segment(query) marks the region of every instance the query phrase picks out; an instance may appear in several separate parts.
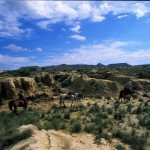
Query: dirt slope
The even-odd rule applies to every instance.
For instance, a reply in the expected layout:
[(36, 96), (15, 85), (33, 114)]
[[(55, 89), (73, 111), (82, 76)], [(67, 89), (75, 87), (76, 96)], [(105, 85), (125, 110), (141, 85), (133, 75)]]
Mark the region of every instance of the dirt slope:
[(69, 134), (63, 133), (59, 131), (51, 130), (45, 131), (47, 130), (39, 130), (33, 125), (25, 125), (27, 126), (22, 126), (19, 128), (21, 132), (27, 129), (32, 129), (33, 132), (32, 137), (29, 138), (20, 142), (17, 144), (9, 148), (9, 150), (115, 150), (115, 148), (109, 144), (108, 144), (106, 140), (102, 139), (101, 143), (100, 145), (94, 144), (94, 139), (92, 135), (83, 133), (70, 135)]

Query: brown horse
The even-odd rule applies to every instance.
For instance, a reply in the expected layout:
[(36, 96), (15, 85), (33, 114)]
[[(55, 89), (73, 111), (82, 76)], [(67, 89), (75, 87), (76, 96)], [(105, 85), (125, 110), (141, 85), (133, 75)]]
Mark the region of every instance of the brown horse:
[(128, 94), (130, 96), (129, 100), (130, 100), (136, 88), (134, 87), (133, 86), (132, 90), (130, 90), (124, 89), (120, 91), (119, 96), (119, 101), (120, 101), (124, 100), (125, 102), (125, 98)]
[(21, 100), (18, 99), (9, 101), (8, 104), (10, 110), (14, 112), (12, 113), (15, 114), (17, 113), (17, 107), (22, 107), (26, 110), (25, 111), (27, 110), (28, 102), (29, 100), (34, 101), (34, 97), (33, 96), (29, 96), (28, 98), (27, 96), (25, 101)]

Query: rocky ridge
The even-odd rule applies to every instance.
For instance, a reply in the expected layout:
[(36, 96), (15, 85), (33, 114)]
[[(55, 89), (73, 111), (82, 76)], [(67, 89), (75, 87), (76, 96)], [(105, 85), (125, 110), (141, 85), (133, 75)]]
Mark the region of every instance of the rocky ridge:
[(136, 86), (138, 90), (146, 91), (150, 91), (150, 81), (147, 79), (138, 79), (134, 77), (119, 75), (109, 73), (107, 74), (107, 78), (105, 79), (98, 77), (93, 78), (88, 76), (85, 74), (81, 75), (76, 72), (67, 73), (59, 72), (61, 73), (56, 75), (45, 73), (44, 72), (34, 77), (1, 77), (0, 80), (0, 98), (9, 99), (16, 98), (19, 91), (22, 90), (24, 91), (26, 96), (38, 96), (43, 94), (50, 98), (51, 97), (53, 97), (53, 95), (58, 94), (57, 88), (58, 90), (59, 88), (59, 92), (63, 93), (64, 92), (72, 91), (79, 92), (84, 92), (85, 95), (90, 96), (97, 96), (95, 95), (104, 96), (109, 96), (118, 97), (118, 92), (119, 94), (120, 89), (122, 89), (125, 83), (130, 80), (133, 81), (134, 86)]

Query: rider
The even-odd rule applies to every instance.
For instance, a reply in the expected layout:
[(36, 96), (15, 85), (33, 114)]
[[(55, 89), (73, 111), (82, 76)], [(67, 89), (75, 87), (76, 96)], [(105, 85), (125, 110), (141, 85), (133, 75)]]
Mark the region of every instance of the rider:
[(18, 93), (19, 100), (25, 101), (23, 102), (27, 105), (26, 99), (22, 90)]
[(125, 84), (124, 89), (125, 90), (131, 92), (133, 91), (133, 86), (131, 81), (129, 81)]

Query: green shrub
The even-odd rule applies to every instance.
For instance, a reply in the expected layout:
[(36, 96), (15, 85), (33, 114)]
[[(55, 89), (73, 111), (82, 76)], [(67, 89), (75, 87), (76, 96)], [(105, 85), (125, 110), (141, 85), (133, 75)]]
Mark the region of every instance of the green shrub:
[(139, 105), (135, 111), (136, 114), (141, 114), (143, 111), (143, 106), (141, 105)]
[(131, 112), (132, 110), (132, 106), (133, 105), (129, 104), (127, 106), (127, 112)]
[(112, 115), (113, 111), (113, 109), (112, 108), (108, 108), (107, 111), (109, 115)]
[(70, 111), (69, 113), (68, 111), (64, 113), (64, 119), (70, 119)]
[(96, 102), (94, 105), (90, 107), (89, 112), (92, 113), (99, 113), (100, 111), (100, 107)]
[(92, 133), (93, 131), (93, 125), (91, 124), (87, 125), (89, 124), (85, 125), (84, 130), (88, 133)]
[(120, 144), (118, 144), (115, 146), (117, 150), (126, 150), (126, 148)]
[(137, 133), (132, 134), (134, 133), (133, 132), (129, 133), (124, 132), (119, 130), (118, 130), (114, 132), (113, 131), (113, 136), (119, 138), (124, 142), (131, 145), (132, 148), (138, 150), (144, 150), (144, 146), (146, 142), (146, 138), (144, 138), (141, 136), (137, 135)]
[(104, 113), (107, 109), (105, 105), (102, 105), (101, 108), (101, 109)]
[(125, 113), (126, 114), (124, 110), (119, 109), (118, 111), (114, 113), (114, 119), (121, 120), (125, 117)]
[(104, 138), (105, 139), (109, 142), (113, 141), (112, 140), (112, 136), (105, 132), (100, 132), (102, 133), (97, 133), (95, 137), (95, 141), (98, 139)]
[(63, 121), (60, 126), (60, 129), (66, 129), (66, 125)]
[(150, 119), (148, 114), (144, 115), (146, 116), (139, 117), (139, 123), (140, 125), (146, 127), (149, 131), (150, 129)]
[(19, 130), (14, 130), (10, 132), (6, 133), (5, 132), (5, 136), (3, 135), (4, 136), (0, 136), (0, 149), (3, 149), (13, 144), (15, 144), (20, 141), (24, 139), (25, 139), (29, 138), (32, 134), (32, 130), (29, 129), (22, 132), (17, 131)]
[(71, 126), (71, 132), (77, 133), (81, 131), (82, 127), (81, 125), (81, 121), (80, 120), (76, 120)]
[(53, 122), (45, 122), (44, 127), (44, 129), (49, 130), (50, 129), (54, 129), (54, 127), (52, 123)]

